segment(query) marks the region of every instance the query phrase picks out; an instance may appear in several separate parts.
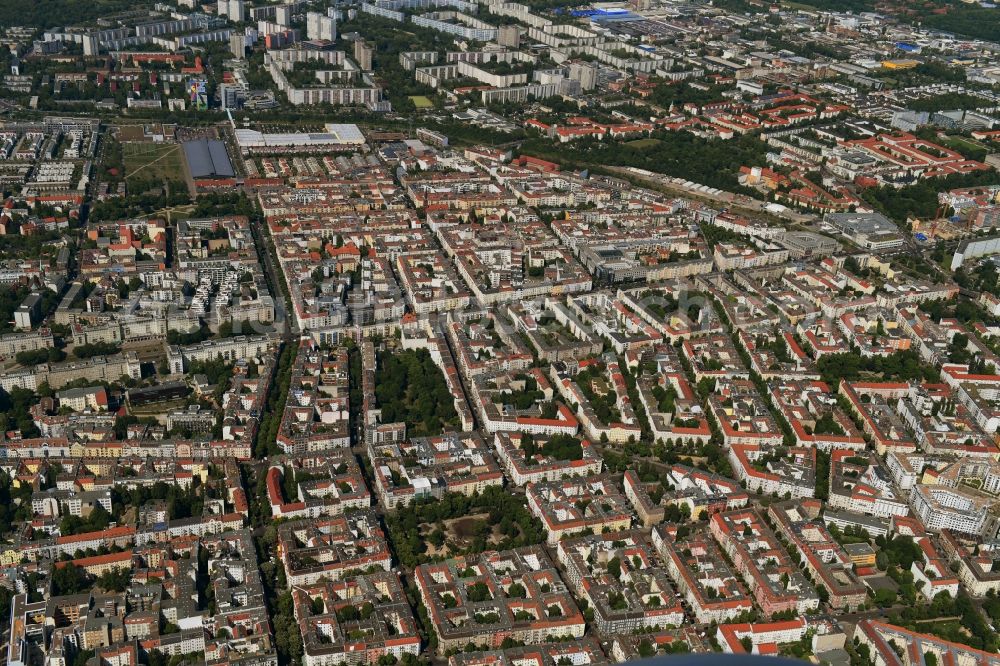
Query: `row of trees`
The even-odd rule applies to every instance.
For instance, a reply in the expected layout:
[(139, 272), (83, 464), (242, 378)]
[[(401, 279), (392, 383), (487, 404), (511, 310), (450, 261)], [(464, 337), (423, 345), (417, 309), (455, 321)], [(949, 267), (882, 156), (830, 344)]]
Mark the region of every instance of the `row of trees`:
[(285, 402), (290, 382), (292, 365), (295, 359), (297, 347), (291, 344), (285, 344), (282, 348), (278, 361), (272, 387), (268, 396), (267, 407), (260, 423), (254, 445), (254, 455), (260, 459), (267, 455), (282, 453), (276, 444), (276, 438), (284, 411)]
[(15, 359), (17, 363), (23, 366), (32, 366), (44, 363), (53, 363), (63, 361), (66, 357), (65, 351), (57, 347), (50, 347), (41, 349), (20, 352), (16, 354)]
[(73, 349), (73, 355), (77, 358), (85, 359), (95, 356), (103, 356), (116, 354), (120, 352), (120, 345), (112, 343), (99, 342), (75, 346)]

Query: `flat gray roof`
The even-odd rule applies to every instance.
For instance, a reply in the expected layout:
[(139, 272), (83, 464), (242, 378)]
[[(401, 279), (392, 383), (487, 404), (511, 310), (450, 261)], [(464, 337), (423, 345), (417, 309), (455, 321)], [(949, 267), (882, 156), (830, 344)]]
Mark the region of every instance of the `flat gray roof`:
[(186, 160), (192, 176), (194, 179), (212, 177), (232, 178), (235, 174), (232, 165), (228, 157), (224, 144), (220, 140), (199, 139), (182, 143)]

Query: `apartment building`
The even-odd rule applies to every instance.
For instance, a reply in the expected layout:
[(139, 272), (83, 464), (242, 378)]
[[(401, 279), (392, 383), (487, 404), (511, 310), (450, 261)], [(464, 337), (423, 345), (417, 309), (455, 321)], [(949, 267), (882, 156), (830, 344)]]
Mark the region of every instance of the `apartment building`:
[(485, 553), (475, 557), (460, 557), (417, 567), (414, 577), (422, 602), (427, 609), (441, 651), (464, 647), (469, 643), (484, 645), (486, 650), (499, 648), (504, 639), (509, 638), (531, 644), (543, 643), (553, 638), (568, 636), (582, 638), (585, 628), (583, 616), (544, 549), (533, 546), (509, 551)]

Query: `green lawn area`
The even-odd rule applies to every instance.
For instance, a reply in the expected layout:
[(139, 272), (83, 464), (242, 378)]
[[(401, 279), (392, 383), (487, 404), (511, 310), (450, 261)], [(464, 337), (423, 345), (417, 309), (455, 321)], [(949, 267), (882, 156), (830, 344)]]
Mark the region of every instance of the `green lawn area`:
[(957, 150), (984, 150), (984, 147), (973, 142), (961, 136), (955, 135), (947, 135), (941, 138), (942, 143)]
[(625, 144), (639, 149), (655, 147), (661, 143), (660, 139), (650, 138), (645, 138), (628, 141)]
[(810, 11), (814, 11), (816, 8), (810, 5), (802, 3), (786, 0), (780, 4), (790, 9)]
[(958, 152), (968, 159), (980, 160), (984, 160), (989, 152), (988, 148), (960, 135), (941, 135), (938, 139), (942, 145)]
[(138, 177), (144, 180), (164, 181), (179, 180), (184, 180), (185, 176), (183, 161), (184, 157), (180, 144), (151, 143), (143, 142), (123, 142), (122, 147), (126, 178)]
[(412, 96), (408, 98), (413, 103), (415, 108), (420, 109), (424, 109), (433, 108), (434, 106), (433, 102), (429, 98), (425, 96)]

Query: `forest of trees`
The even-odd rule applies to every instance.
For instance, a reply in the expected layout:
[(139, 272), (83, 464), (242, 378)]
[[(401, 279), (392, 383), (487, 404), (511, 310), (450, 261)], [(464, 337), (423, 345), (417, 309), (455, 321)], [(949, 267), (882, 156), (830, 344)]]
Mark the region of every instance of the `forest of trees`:
[[(438, 524), (450, 519), (468, 516), (481, 512), (489, 514), (483, 522), (487, 529), (487, 533), (474, 536), (468, 547), (463, 550), (467, 554), (478, 553), (490, 548), (503, 550), (544, 542), (545, 533), (540, 521), (532, 515), (527, 507), (523, 496), (514, 495), (498, 487), (490, 487), (484, 492), (470, 497), (459, 494), (449, 493), (438, 499), (421, 500), (408, 505), (406, 509), (386, 516), (386, 522), (395, 551), (402, 565), (411, 568), (428, 561), (427, 551), (427, 539), (422, 536), (422, 527)], [(499, 543), (491, 543), (488, 537), (488, 528), (496, 524), (503, 537)]]
[(948, 0), (939, 4), (949, 7), (945, 14), (929, 14), (921, 17), (922, 22), (925, 27), (936, 29), (994, 42), (1000, 42), (1000, 13), (994, 8), (981, 7), (975, 4), (966, 4), (956, 0)]
[(201, 516), (204, 504), (204, 497), (199, 485), (192, 485), (190, 489), (158, 482), (150, 486), (138, 486), (132, 489), (117, 486), (112, 492), (112, 502), (117, 514), (123, 513), (128, 506), (143, 506), (153, 501), (165, 501), (169, 519), (173, 520)]
[(996, 181), (997, 175), (995, 170), (975, 172), (971, 174), (953, 175), (942, 178), (920, 180), (914, 184), (897, 189), (889, 185), (864, 190), (861, 195), (866, 201), (888, 217), (898, 223), (904, 223), (909, 217), (926, 219), (934, 217), (940, 205), (937, 196), (938, 192), (959, 188), (989, 184)]
[[(15, 288), (7, 288), (0, 290), (0, 334), (14, 332), (14, 312), (33, 290), (27, 286), (20, 286)], [(48, 289), (41, 289), (37, 292), (43, 297), (40, 306), (43, 315), (48, 313), (58, 305), (59, 295)]]
[(539, 446), (530, 434), (523, 434), (521, 438), (521, 448), (524, 454), (525, 461), (529, 464), (534, 463), (534, 456), (538, 454), (557, 460), (575, 461), (581, 460), (583, 455), (582, 444), (578, 438), (564, 434), (553, 435), (546, 441)]
[(766, 163), (767, 146), (756, 137), (742, 136), (729, 140), (701, 138), (689, 132), (681, 131), (668, 133), (654, 132), (652, 136), (661, 140), (654, 144), (630, 145), (628, 141), (623, 143), (590, 139), (579, 140), (571, 145), (552, 145), (549, 140), (540, 138), (526, 140), (521, 146), (520, 153), (559, 162), (566, 167), (586, 168), (593, 165), (637, 167), (675, 177), (680, 177), (713, 187), (734, 191), (743, 191), (738, 182), (740, 166)]
[(936, 369), (922, 364), (916, 351), (908, 350), (895, 353), (889, 356), (866, 358), (857, 353), (848, 353), (824, 355), (817, 362), (822, 380), (832, 387), (837, 387), (841, 379), (857, 380), (863, 372), (879, 375), (886, 381), (899, 381), (920, 380), (937, 381), (939, 377)]
[(98, 18), (106, 17), (111, 14), (136, 8), (134, 0), (95, 0), (88, 2), (81, 2), (77, 0), (33, 0), (22, 2), (8, 0), (0, 3), (0, 25), (9, 26), (29, 26), (41, 28), (70, 25), (91, 21)]
[(963, 93), (951, 93), (946, 95), (933, 96), (907, 102), (907, 108), (917, 111), (935, 112), (939, 111), (961, 109), (975, 109), (990, 104), (978, 95)]
[(190, 204), (191, 200), (187, 187), (182, 181), (168, 183), (169, 193), (164, 190), (149, 192), (137, 187), (130, 187), (130, 191), (138, 192), (129, 195), (124, 198), (110, 198), (96, 203), (90, 208), (88, 217), (91, 221), (116, 220), (150, 214), (165, 207)]
[(14, 387), (10, 391), (0, 390), (0, 430), (5, 431), (12, 429), (20, 430), (23, 437), (29, 438), (39, 436), (40, 432), (30, 414), (30, 408), (38, 402), (38, 397), (34, 391)]
[(453, 398), (440, 371), (426, 350), (419, 349), (392, 353), (382, 353), (378, 356), (375, 394), (382, 413), (382, 420), (387, 423), (403, 421), (407, 423), (408, 434), (415, 436), (426, 436), (439, 434), (447, 427), (457, 427), (458, 421)]

